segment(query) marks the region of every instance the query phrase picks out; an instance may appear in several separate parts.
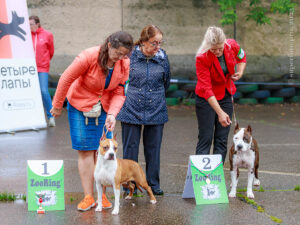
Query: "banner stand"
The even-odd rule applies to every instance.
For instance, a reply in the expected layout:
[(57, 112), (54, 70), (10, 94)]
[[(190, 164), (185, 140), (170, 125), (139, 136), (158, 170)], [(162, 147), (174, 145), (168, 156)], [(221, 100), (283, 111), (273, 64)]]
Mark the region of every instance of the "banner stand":
[(29, 22), (27, 4), (26, 0), (0, 0), (0, 34), (0, 94), (0, 133), (11, 133), (16, 131), (45, 128), (47, 127), (44, 111), (35, 59)]

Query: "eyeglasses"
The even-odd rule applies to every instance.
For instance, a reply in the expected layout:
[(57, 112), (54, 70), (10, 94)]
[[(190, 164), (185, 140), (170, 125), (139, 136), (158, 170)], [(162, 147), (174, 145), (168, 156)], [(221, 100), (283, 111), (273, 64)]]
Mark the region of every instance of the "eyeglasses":
[(164, 44), (165, 44), (165, 42), (167, 41), (163, 40), (159, 42), (156, 41), (152, 42), (148, 41), (150, 44), (151, 45), (154, 47), (161, 46)]
[(131, 51), (129, 52), (125, 52), (125, 53), (116, 49), (117, 48), (113, 48), (112, 47), (113, 53), (117, 58), (122, 59), (126, 57), (130, 57), (131, 53)]

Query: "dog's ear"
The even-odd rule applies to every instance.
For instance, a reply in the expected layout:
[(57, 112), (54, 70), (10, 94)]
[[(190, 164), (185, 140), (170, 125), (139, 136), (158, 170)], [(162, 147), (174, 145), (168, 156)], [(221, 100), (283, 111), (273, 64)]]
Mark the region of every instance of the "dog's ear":
[(252, 136), (252, 129), (250, 125), (248, 125), (247, 130)]
[(237, 123), (236, 122), (235, 130), (238, 130), (239, 128), (239, 124)]

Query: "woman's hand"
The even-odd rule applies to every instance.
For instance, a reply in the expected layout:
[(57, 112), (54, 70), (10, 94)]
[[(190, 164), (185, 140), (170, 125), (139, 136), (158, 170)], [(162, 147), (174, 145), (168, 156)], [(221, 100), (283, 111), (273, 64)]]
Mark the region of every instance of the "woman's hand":
[(217, 114), (218, 115), (218, 119), (222, 126), (225, 127), (229, 126), (232, 122), (229, 117), (228, 114), (223, 111), (215, 97), (216, 96), (212, 96), (207, 99), (207, 100), (210, 105), (214, 110)]
[(242, 77), (242, 73), (241, 72), (237, 72), (231, 76), (231, 78), (233, 81), (237, 81), (238, 80)]
[(229, 115), (223, 111), (223, 112), (219, 114), (221, 115), (218, 115), (219, 122), (220, 122), (223, 127), (225, 127), (229, 126), (232, 122), (230, 119)]
[(110, 114), (108, 114), (105, 122), (106, 129), (109, 131), (113, 131), (115, 127), (116, 123), (116, 117), (115, 119), (114, 115)]
[(53, 107), (52, 108), (50, 111), (50, 113), (51, 113), (53, 117), (59, 117), (60, 116), (62, 112), (62, 108), (60, 109)]
[(233, 81), (237, 81), (237, 80), (241, 79), (242, 76), (246, 66), (246, 63), (238, 63), (237, 66), (237, 70), (236, 70), (237, 72), (232, 75), (231, 78)]

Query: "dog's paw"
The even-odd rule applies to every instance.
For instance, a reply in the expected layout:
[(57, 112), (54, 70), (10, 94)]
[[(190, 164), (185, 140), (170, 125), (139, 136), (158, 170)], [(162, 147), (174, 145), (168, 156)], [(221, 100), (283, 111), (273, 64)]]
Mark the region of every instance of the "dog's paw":
[(254, 179), (253, 184), (255, 186), (260, 186), (260, 180), (258, 179)]
[(156, 204), (158, 202), (155, 200), (150, 200), (151, 205), (152, 204)]
[(118, 215), (119, 211), (119, 209), (114, 208), (112, 212), (112, 215)]
[(236, 192), (232, 191), (229, 193), (229, 197), (234, 198), (236, 197)]
[(96, 211), (100, 211), (101, 212), (102, 211), (102, 207), (101, 207), (98, 205), (95, 210)]
[(132, 197), (128, 195), (128, 196), (125, 197), (125, 200), (131, 200), (132, 198)]
[(254, 195), (252, 191), (251, 192), (247, 192), (247, 197), (251, 199), (254, 199)]

